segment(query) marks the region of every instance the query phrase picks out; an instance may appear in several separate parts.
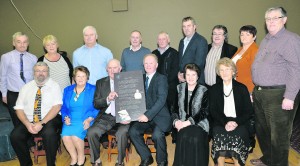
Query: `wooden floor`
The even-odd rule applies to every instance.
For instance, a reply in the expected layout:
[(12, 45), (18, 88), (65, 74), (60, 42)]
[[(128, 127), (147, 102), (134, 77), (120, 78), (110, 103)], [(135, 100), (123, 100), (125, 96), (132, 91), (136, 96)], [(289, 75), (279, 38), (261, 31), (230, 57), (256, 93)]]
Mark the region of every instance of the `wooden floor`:
[[(64, 148), (62, 148), (62, 154), (58, 154), (57, 157), (57, 166), (68, 166), (70, 162), (70, 158), (68, 154)], [(292, 149), (290, 149), (289, 161), (289, 165), (292, 166), (300, 166), (300, 156), (297, 152)], [(130, 154), (128, 163), (125, 163), (126, 166), (138, 166), (140, 162), (140, 159), (135, 150), (133, 146), (132, 147), (132, 154)], [(103, 163), (103, 166), (114, 166), (117, 156), (118, 155), (112, 155), (112, 161), (110, 162), (107, 161), (107, 150), (102, 148), (101, 149), (101, 159)], [(168, 154), (169, 166), (171, 166), (173, 162), (174, 153), (175, 145), (171, 143), (171, 135), (167, 136)], [(259, 148), (259, 147), (258, 143), (255, 148), (253, 153), (249, 155), (246, 165), (247, 166), (251, 166), (250, 162), (249, 161), (254, 158), (258, 158), (261, 156), (261, 152)], [(0, 166), (18, 166), (19, 164), (18, 160), (16, 158), (15, 160), (4, 162), (0, 162)], [(46, 166), (45, 160), (45, 156), (41, 156), (40, 158), (39, 156), (39, 163), (35, 166)], [(84, 165), (88, 166), (92, 164), (89, 163), (90, 156), (88, 155), (87, 155), (87, 163)], [(209, 166), (214, 166), (214, 165), (212, 161), (210, 157), (210, 159)], [(153, 154), (154, 159), (155, 158), (155, 154)], [(157, 164), (155, 163), (154, 162), (153, 166)], [(231, 164), (226, 164), (229, 165)]]

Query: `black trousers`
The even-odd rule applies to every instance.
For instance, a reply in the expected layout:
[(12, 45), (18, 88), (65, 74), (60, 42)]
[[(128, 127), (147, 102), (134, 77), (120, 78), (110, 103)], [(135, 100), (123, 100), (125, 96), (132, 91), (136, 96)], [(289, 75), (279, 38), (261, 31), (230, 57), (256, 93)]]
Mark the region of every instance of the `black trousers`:
[(17, 104), (16, 103), (18, 96), (19, 92), (15, 92), (9, 91), (7, 93), (7, 104), (10, 115), (13, 123), (15, 127), (17, 126), (21, 123), (17, 116), (13, 107)]
[[(57, 150), (59, 146), (60, 137), (60, 133), (62, 126), (62, 124), (61, 115), (57, 115), (54, 119), (50, 120), (42, 129), (38, 134), (43, 137), (43, 144), (45, 148), (46, 154), (47, 166), (53, 166), (55, 165), (56, 155)], [(27, 142), (32, 136), (31, 132), (30, 134), (27, 129), (23, 123), (21, 123), (15, 127), (11, 133), (10, 138), (11, 143), (18, 157), (21, 166), (32, 166), (33, 164), (30, 156), (29, 147), (27, 143)]]
[(153, 122), (151, 121), (146, 123), (140, 122), (133, 122), (133, 123), (129, 130), (129, 134), (132, 141), (136, 149), (142, 160), (144, 160), (150, 157), (151, 153), (147, 145), (145, 144), (143, 136), (144, 133), (147, 129), (152, 128), (153, 132), (152, 134), (152, 138), (155, 144), (154, 144), (156, 151), (156, 159), (157, 163), (161, 163), (162, 162), (167, 161), (168, 157), (167, 150), (167, 146), (165, 137), (165, 133)]

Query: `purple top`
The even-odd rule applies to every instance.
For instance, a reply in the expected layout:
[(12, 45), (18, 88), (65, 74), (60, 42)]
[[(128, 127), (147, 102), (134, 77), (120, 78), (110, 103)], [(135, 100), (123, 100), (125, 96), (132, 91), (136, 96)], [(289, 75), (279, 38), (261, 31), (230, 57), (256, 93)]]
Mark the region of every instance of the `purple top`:
[(23, 57), (23, 67), (24, 75), (26, 82), (26, 83), (31, 81), (32, 79), (33, 81), (33, 67), (36, 63), (37, 61), (37, 57), (31, 53), (25, 52), (22, 53), (16, 50), (13, 50), (7, 53), (6, 53), (1, 56), (1, 62), (0, 69), (1, 73), (0, 77), (1, 81), (1, 90), (3, 97), (7, 97), (7, 91), (19, 92), (19, 91), (24, 84), (25, 86), (25, 82), (21, 79), (20, 74), (20, 54), (24, 54)]
[(267, 34), (261, 43), (259, 50), (257, 54), (254, 62), (252, 66), (252, 75), (253, 81), (255, 85), (263, 86), (267, 86), (286, 85), (286, 89), (283, 97), (292, 100), (294, 100), (300, 88), (300, 36), (287, 30), (283, 28), (275, 35)]

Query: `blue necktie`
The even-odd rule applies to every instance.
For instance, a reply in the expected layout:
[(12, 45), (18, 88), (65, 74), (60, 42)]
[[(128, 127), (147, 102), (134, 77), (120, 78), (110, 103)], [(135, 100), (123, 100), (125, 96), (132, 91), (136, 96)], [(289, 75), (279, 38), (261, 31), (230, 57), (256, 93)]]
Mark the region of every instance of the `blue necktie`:
[(24, 82), (25, 84), (26, 82), (24, 75), (23, 64), (23, 55), (25, 54), (20, 54), (20, 76), (21, 78)]
[(147, 95), (148, 85), (149, 77), (147, 75), (145, 82), (145, 89)]

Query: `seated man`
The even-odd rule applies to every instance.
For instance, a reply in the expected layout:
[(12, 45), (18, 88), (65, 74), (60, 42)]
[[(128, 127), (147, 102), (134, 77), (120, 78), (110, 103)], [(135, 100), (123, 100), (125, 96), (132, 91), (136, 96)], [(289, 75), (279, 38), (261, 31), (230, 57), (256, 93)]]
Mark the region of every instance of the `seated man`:
[(149, 54), (144, 57), (144, 66), (146, 73), (145, 89), (146, 97), (146, 107), (147, 111), (139, 117), (138, 122), (134, 122), (129, 130), (129, 134), (132, 141), (136, 149), (142, 160), (139, 166), (147, 166), (153, 163), (153, 159), (150, 151), (145, 143), (144, 144), (143, 135), (147, 129), (152, 128), (152, 139), (154, 140), (156, 151), (156, 160), (158, 166), (168, 166), (167, 155), (167, 146), (165, 136), (165, 132), (169, 131), (171, 127), (171, 117), (166, 105), (166, 101), (168, 93), (168, 84), (166, 76), (160, 74), (156, 72), (158, 65), (158, 61), (156, 55), (152, 54)]
[(21, 124), (18, 124), (13, 130), (10, 137), (11, 143), (18, 157), (21, 166), (26, 166), (33, 165), (30, 155), (29, 148), (27, 142), (32, 136), (38, 134), (43, 138), (43, 144), (45, 148), (46, 153), (47, 165), (51, 166), (55, 165), (56, 155), (57, 150), (59, 145), (60, 137), (59, 133), (57, 132), (62, 126), (61, 116), (58, 113), (60, 110), (62, 103), (62, 97), (61, 90), (58, 84), (49, 77), (49, 68), (47, 64), (43, 62), (39, 62), (34, 65), (34, 79), (23, 86), (20, 91), (16, 104), (14, 108), (16, 111), (17, 116), (21, 122)]
[(103, 135), (105, 133), (110, 130), (115, 126), (117, 127), (116, 137), (118, 145), (118, 157), (117, 161), (115, 165), (118, 166), (124, 166), (123, 160), (125, 156), (127, 142), (128, 136), (127, 138), (127, 134), (129, 127), (129, 122), (123, 122), (119, 124), (116, 124), (115, 109), (115, 103), (114, 101), (118, 94), (114, 90), (114, 74), (120, 72), (122, 68), (119, 61), (115, 59), (113, 59), (108, 62), (107, 71), (109, 76), (101, 79), (96, 82), (96, 89), (94, 97), (94, 107), (101, 110), (95, 119), (94, 123), (88, 130), (87, 136), (91, 151), (91, 161), (92, 165), (98, 166), (102, 165), (100, 158), (100, 139)]

